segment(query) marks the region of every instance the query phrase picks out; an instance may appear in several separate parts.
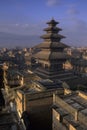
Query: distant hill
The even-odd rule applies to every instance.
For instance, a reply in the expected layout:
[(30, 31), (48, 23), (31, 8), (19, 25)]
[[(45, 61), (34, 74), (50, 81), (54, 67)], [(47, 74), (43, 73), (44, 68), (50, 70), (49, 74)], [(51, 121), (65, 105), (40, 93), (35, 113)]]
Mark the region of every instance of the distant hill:
[[(0, 32), (0, 47), (5, 47), (10, 48), (8, 47), (12, 48), (17, 46), (22, 47), (31, 47), (40, 43), (43, 41), (40, 37), (41, 36), (35, 35), (22, 35), (10, 33), (2, 32)], [(80, 39), (79, 41), (75, 39), (77, 38), (70, 38), (69, 34), (67, 37), (68, 38), (66, 38), (61, 41), (70, 46), (74, 46), (77, 47), (81, 46), (80, 43), (81, 43)], [(86, 46), (84, 41), (82, 45), (84, 44), (86, 47), (87, 45)]]
[(10, 48), (17, 46), (26, 47), (30, 47), (40, 43), (42, 40), (41, 41), (40, 36), (32, 35), (27, 36), (29, 35), (20, 35), (9, 33), (4, 32), (0, 32), (0, 47), (12, 47)]

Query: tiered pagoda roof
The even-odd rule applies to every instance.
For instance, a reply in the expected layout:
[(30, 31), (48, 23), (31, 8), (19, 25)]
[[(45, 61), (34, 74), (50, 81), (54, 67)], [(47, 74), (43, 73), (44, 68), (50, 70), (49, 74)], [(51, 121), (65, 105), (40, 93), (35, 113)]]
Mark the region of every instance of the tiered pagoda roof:
[(47, 42), (41, 43), (36, 46), (35, 47), (35, 48), (39, 48), (43, 49), (44, 47), (44, 49), (47, 48), (45, 49), (49, 48), (47, 49), (51, 48), (49, 49), (56, 48), (67, 48), (68, 46), (61, 42), (55, 42), (49, 41), (51, 42)]
[[(61, 28), (57, 27), (56, 28), (56, 24), (60, 23), (58, 22), (56, 22), (56, 21), (52, 19), (52, 20), (46, 23), (50, 26), (46, 28), (43, 30), (47, 32), (48, 33), (43, 35), (40, 37), (44, 39), (44, 42), (39, 44), (40, 45), (38, 45), (34, 47), (39, 48), (43, 50), (41, 51), (35, 55), (35, 57), (41, 59), (41, 58), (45, 60), (46, 58), (46, 60), (55, 59), (66, 59), (67, 55), (62, 52), (64, 49), (65, 48), (69, 47), (68, 46), (61, 42), (59, 41), (63, 38), (65, 38), (65, 37), (57, 33), (62, 30)], [(60, 52), (59, 49), (62, 49)]]
[(57, 72), (62, 71), (63, 71), (63, 64), (66, 60), (68, 58), (66, 54), (64, 53), (64, 49), (68, 47), (68, 46), (61, 42), (61, 39), (64, 38), (65, 38), (65, 37), (59, 34), (59, 31), (63, 30), (62, 29), (58, 27), (55, 26), (60, 23), (58, 22), (56, 22), (53, 18), (52, 20), (48, 22), (47, 21), (48, 27), (44, 29), (44, 31), (48, 32), (40, 37), (45, 40), (43, 41), (45, 42), (38, 44), (40, 45), (38, 45), (34, 47), (39, 48), (42, 50), (40, 51), (36, 54), (35, 55), (35, 56), (38, 60), (41, 65), (40, 68), (39, 67), (36, 73), (40, 75), (44, 75), (45, 78), (48, 77), (52, 79), (52, 77), (57, 77)]
[(60, 59), (60, 60), (68, 58), (66, 57), (68, 56), (64, 53), (59, 52), (55, 52), (45, 51), (47, 52), (42, 51), (37, 54), (35, 55), (38, 57), (40, 58), (38, 59), (47, 60), (53, 60)]
[(46, 39), (51, 39), (55, 38), (55, 40), (59, 40), (58, 41), (63, 38), (65, 38), (65, 37), (59, 34), (53, 34), (49, 33), (47, 34), (43, 34), (45, 35), (41, 36), (41, 38)]

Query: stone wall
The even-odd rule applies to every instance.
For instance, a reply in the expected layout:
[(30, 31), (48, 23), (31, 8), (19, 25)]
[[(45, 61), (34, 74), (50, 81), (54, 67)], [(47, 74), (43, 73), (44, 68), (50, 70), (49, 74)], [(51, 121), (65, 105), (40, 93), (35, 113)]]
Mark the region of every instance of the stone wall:
[(26, 93), (19, 91), (16, 92), (16, 99), (17, 109), (20, 115), (21, 114), (22, 114), (23, 111), (27, 111), (29, 113), (30, 117), (30, 121), (32, 128), (32, 130), (36, 129), (39, 130), (43, 130), (47, 129), (48, 130), (52, 130), (52, 112), (53, 98), (53, 94), (54, 92), (60, 95), (63, 95), (64, 94), (64, 90), (61, 88), (57, 89), (55, 91), (55, 89), (43, 91), (44, 92), (30, 93), (26, 92)]
[(46, 130), (51, 130), (52, 128), (51, 129), (52, 119), (52, 113), (51, 112), (52, 102), (53, 104), (52, 100), (52, 96), (50, 97), (42, 98), (38, 99), (34, 100), (36, 99), (28, 101), (27, 105), (27, 109), (30, 115), (30, 118), (31, 124), (34, 130), (35, 129), (40, 130), (40, 129), (43, 130), (48, 129)]
[[(26, 104), (26, 109), (29, 111), (31, 119), (31, 123), (33, 127), (33, 129), (43, 130), (47, 129), (48, 130), (52, 130), (52, 124), (51, 126), (52, 122), (52, 113), (53, 97), (53, 92), (55, 92), (55, 90), (51, 90), (49, 91), (41, 92), (33, 94), (30, 94), (26, 95), (26, 100), (27, 98), (26, 102), (27, 106)], [(63, 95), (64, 92), (63, 89), (58, 89), (60, 90), (56, 90), (56, 93), (60, 94), (58, 95)]]
[(52, 112), (53, 113), (52, 116), (53, 114), (52, 120), (53, 124), (52, 125), (52, 130), (67, 130), (67, 129), (60, 121), (60, 114), (59, 113), (54, 110), (56, 109), (53, 109)]

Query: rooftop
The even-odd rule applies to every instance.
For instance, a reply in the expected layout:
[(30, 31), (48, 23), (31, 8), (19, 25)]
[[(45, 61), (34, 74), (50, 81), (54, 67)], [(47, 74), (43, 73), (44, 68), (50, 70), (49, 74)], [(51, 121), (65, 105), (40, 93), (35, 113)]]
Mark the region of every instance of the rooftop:
[[(59, 98), (57, 94), (55, 97), (55, 102), (57, 107), (54, 108), (54, 110), (58, 112), (63, 118), (63, 123), (67, 121), (67, 123), (72, 125), (72, 126), (76, 128), (76, 130), (86, 130), (87, 128), (86, 119), (87, 121), (87, 93), (85, 93), (81, 91), (76, 91), (78, 92), (73, 92), (69, 94), (65, 95), (60, 98), (60, 96)], [(67, 107), (64, 107), (65, 106)]]
[(31, 88), (27, 86), (23, 86), (15, 90), (21, 91), (19, 92), (24, 93), (29, 93), (27, 94), (35, 93), (38, 91), (34, 89), (36, 88), (31, 87)]
[(34, 81), (34, 83), (37, 84), (36, 86), (40, 85), (39, 86), (42, 91), (43, 90), (53, 89), (58, 88), (64, 88), (62, 86), (62, 82), (58, 81), (53, 81), (49, 79), (42, 79), (44, 80)]

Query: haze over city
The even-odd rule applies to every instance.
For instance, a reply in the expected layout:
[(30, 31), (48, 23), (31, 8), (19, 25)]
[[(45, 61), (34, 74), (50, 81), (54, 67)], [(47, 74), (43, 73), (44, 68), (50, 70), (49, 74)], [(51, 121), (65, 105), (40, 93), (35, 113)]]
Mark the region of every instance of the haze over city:
[(0, 3), (0, 47), (10, 47), (21, 46), (25, 47), (25, 46), (29, 47), (37, 44), (41, 41), (40, 37), (44, 32), (43, 33), (43, 29), (46, 25), (46, 22), (53, 18), (60, 22), (60, 23), (58, 26), (63, 29), (60, 33), (67, 37), (63, 40), (61, 40), (65, 43), (66, 43), (71, 46), (78, 46), (76, 47), (82, 46), (86, 46), (87, 44), (87, 20), (86, 16), (87, 8), (87, 1), (85, 0), (37, 0), (39, 1), (31, 0), (1, 0)]

